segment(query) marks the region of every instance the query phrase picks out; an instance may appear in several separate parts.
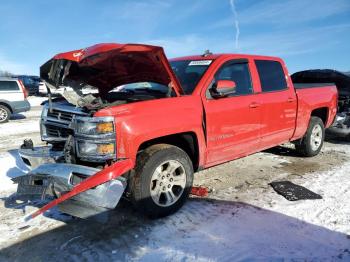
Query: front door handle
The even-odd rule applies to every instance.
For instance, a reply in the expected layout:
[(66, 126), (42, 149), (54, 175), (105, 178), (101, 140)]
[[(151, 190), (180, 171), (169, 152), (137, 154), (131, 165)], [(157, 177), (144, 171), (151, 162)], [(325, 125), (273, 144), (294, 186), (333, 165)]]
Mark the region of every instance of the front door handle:
[(291, 103), (295, 101), (293, 97), (292, 99), (291, 97), (286, 100), (288, 101), (286, 102)]
[(249, 106), (251, 108), (256, 108), (260, 106), (260, 104), (256, 102), (252, 102)]

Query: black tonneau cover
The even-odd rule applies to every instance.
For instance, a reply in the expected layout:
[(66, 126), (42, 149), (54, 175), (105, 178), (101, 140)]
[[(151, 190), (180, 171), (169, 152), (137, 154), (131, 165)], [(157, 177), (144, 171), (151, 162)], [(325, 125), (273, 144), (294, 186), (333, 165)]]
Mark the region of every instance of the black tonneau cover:
[(314, 88), (327, 87), (336, 85), (333, 83), (294, 83), (294, 88), (297, 89)]
[(292, 80), (296, 87), (297, 88), (301, 88), (299, 86), (305, 86), (305, 84), (317, 84), (318, 85), (326, 83), (334, 83), (338, 90), (340, 96), (350, 96), (350, 75), (347, 73), (343, 73), (335, 70), (329, 69), (316, 69), (314, 70), (308, 70), (297, 72), (291, 75)]

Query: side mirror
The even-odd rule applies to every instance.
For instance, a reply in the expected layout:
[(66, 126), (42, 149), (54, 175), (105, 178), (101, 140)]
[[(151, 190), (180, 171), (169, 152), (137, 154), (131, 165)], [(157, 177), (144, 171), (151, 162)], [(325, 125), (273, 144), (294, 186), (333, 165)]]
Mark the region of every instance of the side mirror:
[(219, 80), (215, 82), (213, 86), (210, 90), (210, 93), (213, 98), (219, 98), (226, 97), (230, 95), (235, 94), (236, 90), (236, 84), (234, 81), (230, 80)]

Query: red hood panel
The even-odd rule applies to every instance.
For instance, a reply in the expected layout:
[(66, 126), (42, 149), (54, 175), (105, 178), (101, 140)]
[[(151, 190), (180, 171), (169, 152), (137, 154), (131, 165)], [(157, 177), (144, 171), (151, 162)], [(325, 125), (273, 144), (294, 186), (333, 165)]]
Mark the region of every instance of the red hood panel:
[(184, 94), (177, 79), (169, 64), (162, 47), (138, 44), (118, 44), (112, 43), (110, 44), (99, 44), (83, 49), (58, 54), (46, 63), (40, 69), (40, 74), (43, 79), (57, 87), (64, 84), (64, 81), (71, 80), (82, 82), (99, 88), (100, 92), (106, 92), (120, 85), (139, 82), (154, 82), (166, 85), (172, 83), (174, 90), (178, 95)]

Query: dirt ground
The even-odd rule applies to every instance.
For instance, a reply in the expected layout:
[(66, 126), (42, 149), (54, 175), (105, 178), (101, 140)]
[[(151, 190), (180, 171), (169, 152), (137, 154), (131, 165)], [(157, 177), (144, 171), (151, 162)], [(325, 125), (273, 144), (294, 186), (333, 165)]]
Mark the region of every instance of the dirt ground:
[[(195, 251), (188, 252), (187, 248), (175, 248), (166, 242), (168, 238), (175, 238), (171, 241), (186, 241), (186, 237), (195, 239), (192, 234), (201, 234), (205, 237), (211, 239), (211, 245), (219, 243), (221, 239), (215, 239), (215, 234), (205, 234), (206, 230), (216, 224), (218, 216), (235, 216), (241, 209), (250, 210), (253, 214), (273, 211), (261, 211), (258, 203), (264, 202), (263, 208), (273, 207), (279, 199), (268, 184), (274, 180), (306, 181), (315, 174), (325, 174), (329, 171), (342, 166), (349, 161), (348, 152), (343, 147), (350, 147), (347, 143), (333, 141), (325, 143), (325, 147), (318, 156), (311, 158), (302, 158), (296, 155), (292, 145), (285, 145), (259, 153), (196, 173), (194, 185), (207, 186), (210, 190), (209, 197), (203, 198), (192, 197), (182, 210), (172, 216), (157, 220), (149, 220), (139, 215), (132, 209), (127, 201), (122, 201), (118, 207), (109, 214), (110, 218), (108, 222), (103, 224), (93, 221), (80, 220), (60, 213), (54, 209), (29, 224), (22, 221), (24, 215), (28, 214), (43, 203), (36, 203), (32, 206), (21, 205), (13, 202), (11, 191), (0, 192), (0, 231), (8, 235), (0, 240), (0, 261), (43, 261), (49, 259), (55, 261), (63, 261), (138, 260), (152, 261), (159, 260), (177, 261), (198, 260), (231, 260), (232, 258), (218, 247), (216, 251), (219, 255), (214, 258), (201, 247), (193, 243)], [(40, 141), (39, 134), (29, 128), (29, 132), (23, 132), (16, 135), (3, 135), (0, 152), (5, 152), (16, 149), (23, 137), (32, 137), (36, 143)], [(33, 113), (26, 118), (20, 119), (18, 123), (29, 122), (38, 123), (40, 108), (36, 108)], [(264, 215), (259, 214), (259, 221), (265, 229), (271, 227), (269, 218), (264, 221)], [(347, 253), (346, 249), (340, 249), (333, 258), (337, 259), (346, 258)], [(217, 230), (231, 230), (223, 225)], [(305, 222), (297, 223), (298, 227), (305, 227)], [(255, 229), (255, 222), (246, 228)], [(271, 221), (280, 221), (278, 218)], [(282, 258), (284, 253), (280, 250)], [(279, 240), (275, 243), (278, 247)]]

